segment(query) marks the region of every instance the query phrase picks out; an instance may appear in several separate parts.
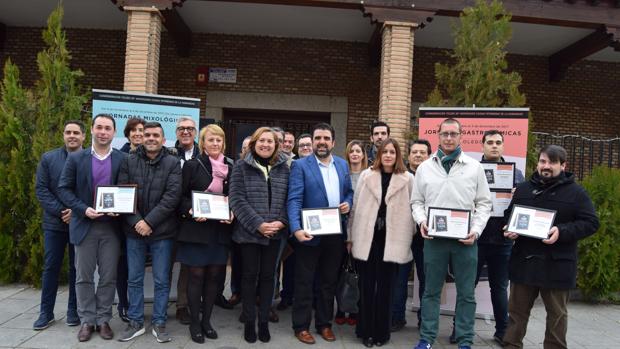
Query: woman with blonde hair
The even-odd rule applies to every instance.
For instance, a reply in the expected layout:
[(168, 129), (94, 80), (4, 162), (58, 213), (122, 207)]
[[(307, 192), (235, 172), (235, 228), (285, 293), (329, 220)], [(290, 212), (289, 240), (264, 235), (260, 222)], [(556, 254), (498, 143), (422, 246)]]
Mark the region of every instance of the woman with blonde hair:
[(232, 237), (234, 241), (239, 244), (242, 255), (242, 283), (241, 287), (244, 323), (244, 339), (251, 344), (257, 340), (256, 325), (256, 309), (257, 283), (259, 300), (258, 310), (258, 339), (262, 342), (269, 342), (271, 338), (268, 327), (269, 314), (274, 291), (274, 276), (282, 239), (286, 239), (288, 220), (286, 206), (288, 190), (289, 168), (287, 164), (288, 156), (278, 151), (280, 145), (274, 129), (262, 127), (253, 132), (245, 157), (235, 163), (231, 180), (230, 205), (237, 218)]
[(223, 130), (214, 123), (201, 129), (199, 137), (199, 155), (193, 159), (186, 161), (182, 170), (182, 199), (179, 208), (181, 220), (177, 239), (179, 243), (176, 260), (188, 266), (189, 272), (187, 295), (191, 318), (190, 327), (190, 334), (193, 341), (199, 343), (204, 343), (204, 337), (215, 339), (219, 336), (213, 328), (210, 321), (213, 306), (220, 293), (220, 285), (225, 277), (226, 268), (231, 238), (231, 223), (233, 216), (227, 221), (208, 220), (204, 218), (194, 218), (192, 208), (192, 191), (198, 191), (224, 195), (228, 195), (228, 190), (233, 161), (223, 155), (225, 148), (225, 135)]
[(410, 197), (413, 186), (413, 176), (407, 171), (402, 158), (400, 148), (396, 140), (389, 138), (382, 142), (372, 167), (362, 172), (355, 190), (353, 205), (348, 223), (350, 240), (347, 245), (356, 261), (359, 274), (360, 296), (360, 305), (356, 333), (366, 347), (381, 346), (390, 339), (392, 292), (393, 280), (398, 264), (404, 264), (412, 259), (411, 246), (415, 226), (411, 212)]

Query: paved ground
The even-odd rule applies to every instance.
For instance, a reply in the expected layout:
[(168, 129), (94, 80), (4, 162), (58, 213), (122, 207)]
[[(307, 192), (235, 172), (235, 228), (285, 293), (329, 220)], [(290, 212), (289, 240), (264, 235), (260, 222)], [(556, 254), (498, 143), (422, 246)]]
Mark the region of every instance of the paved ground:
[[(76, 338), (78, 327), (67, 327), (64, 323), (64, 314), (66, 309), (67, 293), (65, 288), (59, 292), (56, 309), (56, 322), (49, 328), (43, 331), (33, 331), (31, 327), (38, 314), (40, 291), (20, 285), (0, 286), (0, 348), (154, 348), (159, 347), (150, 333), (128, 343), (114, 341), (105, 341), (96, 335), (88, 343), (78, 343)], [(190, 341), (187, 327), (179, 324), (174, 318), (175, 304), (171, 304), (168, 312), (170, 319), (168, 329), (175, 339), (170, 343), (160, 345), (169, 348), (214, 348), (224, 349), (247, 348), (365, 348), (355, 337), (352, 326), (333, 326), (338, 340), (333, 343), (327, 343), (317, 336), (317, 344), (310, 346), (303, 345), (294, 338), (290, 326), (290, 310), (280, 312), (280, 323), (271, 325), (272, 341), (267, 344), (259, 343), (249, 346), (242, 338), (242, 324), (237, 321), (240, 310), (240, 305), (233, 310), (214, 309), (213, 323), (221, 338), (215, 341), (208, 340), (205, 344), (199, 345)], [(571, 303), (569, 307), (569, 317), (568, 348), (616, 348), (620, 342), (620, 306)], [(545, 314), (543, 305), (538, 301), (532, 313), (524, 348), (542, 348)], [(414, 312), (407, 311), (409, 324), (405, 329), (393, 335), (391, 341), (384, 346), (387, 348), (410, 349), (417, 341), (419, 337)], [(474, 348), (498, 348), (492, 340), (494, 325), (492, 321), (476, 320), (476, 335)], [(447, 337), (450, 331), (451, 317), (442, 316), (440, 328), (440, 338), (433, 348), (456, 348), (448, 344)], [(110, 324), (117, 335), (125, 325), (116, 316)], [(151, 311), (147, 304), (147, 317)]]

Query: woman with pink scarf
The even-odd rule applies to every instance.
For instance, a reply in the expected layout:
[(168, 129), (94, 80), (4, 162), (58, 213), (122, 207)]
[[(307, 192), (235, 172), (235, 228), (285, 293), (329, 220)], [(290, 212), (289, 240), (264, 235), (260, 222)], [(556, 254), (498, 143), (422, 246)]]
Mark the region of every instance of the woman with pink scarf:
[(188, 281), (187, 294), (191, 320), (189, 331), (193, 342), (204, 343), (206, 337), (210, 339), (217, 339), (217, 332), (213, 329), (210, 319), (214, 303), (220, 292), (220, 287), (225, 277), (227, 263), (231, 239), (231, 222), (233, 218), (232, 213), (230, 220), (222, 221), (193, 217), (192, 204), (192, 191), (205, 192), (227, 196), (229, 179), (232, 172), (233, 161), (223, 155), (225, 148), (225, 132), (218, 126), (213, 124), (205, 127), (200, 131), (199, 140), (200, 153), (197, 157), (186, 162), (183, 167), (183, 173), (182, 200), (179, 209), (181, 219), (178, 236), (179, 246), (177, 252), (177, 261), (188, 266), (190, 275)]

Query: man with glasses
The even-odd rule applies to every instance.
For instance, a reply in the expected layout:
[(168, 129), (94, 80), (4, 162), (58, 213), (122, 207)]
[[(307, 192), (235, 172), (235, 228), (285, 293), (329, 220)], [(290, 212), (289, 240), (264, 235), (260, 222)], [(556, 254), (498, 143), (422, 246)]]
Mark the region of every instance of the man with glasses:
[[(176, 134), (177, 140), (175, 144), (182, 168), (185, 161), (195, 158), (199, 153), (199, 149), (198, 145), (195, 141), (197, 130), (195, 121), (189, 117), (181, 117), (177, 120), (176, 129)], [(177, 286), (176, 319), (181, 323), (186, 325), (190, 323), (190, 317), (188, 307), (187, 296), (188, 268), (181, 264)], [(176, 245), (175, 250), (171, 260), (173, 264), (176, 259)]]
[[(491, 208), (491, 197), (483, 167), (480, 163), (463, 153), (460, 146), (461, 136), (461, 125), (456, 119), (448, 118), (441, 123), (438, 131), (439, 137), (439, 150), (417, 168), (411, 200), (414, 219), (420, 226), (420, 233), (425, 240), (424, 245), (425, 289), (422, 301), (422, 322), (420, 332), (420, 340), (415, 349), (430, 349), (437, 336), (439, 321), (440, 302), (441, 294), (450, 261), (452, 262), (457, 293), (455, 331), (459, 349), (470, 349), (473, 343), (476, 305), (474, 288), (477, 268), (477, 240), (482, 232), (490, 216)], [(467, 237), (457, 240), (431, 237), (428, 235), (427, 212), (429, 207), (436, 207), (454, 209), (465, 209), (471, 212), (470, 228)]]
[(197, 130), (195, 121), (189, 117), (180, 117), (177, 122), (176, 127), (176, 134), (177, 140), (174, 147), (177, 149), (179, 157), (181, 160), (181, 167), (184, 162), (197, 156), (199, 152), (198, 145), (195, 141)]
[(306, 134), (301, 134), (298, 139), (297, 154), (298, 152), (297, 159), (298, 159), (306, 157), (313, 154), (312, 145), (312, 138), (310, 134), (304, 133)]

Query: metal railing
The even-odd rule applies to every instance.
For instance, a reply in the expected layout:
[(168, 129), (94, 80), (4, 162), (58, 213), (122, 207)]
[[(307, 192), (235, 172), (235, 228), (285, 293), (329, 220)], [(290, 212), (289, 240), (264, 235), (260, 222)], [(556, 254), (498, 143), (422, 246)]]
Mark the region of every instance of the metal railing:
[(541, 132), (532, 132), (536, 137), (536, 148), (539, 149), (546, 145), (552, 144), (559, 145), (565, 148), (568, 156), (567, 161), (567, 170), (573, 172), (579, 180), (583, 180), (584, 177), (591, 173), (594, 167), (601, 165), (611, 168), (620, 168), (620, 137), (608, 139), (595, 139), (579, 135), (557, 135)]

